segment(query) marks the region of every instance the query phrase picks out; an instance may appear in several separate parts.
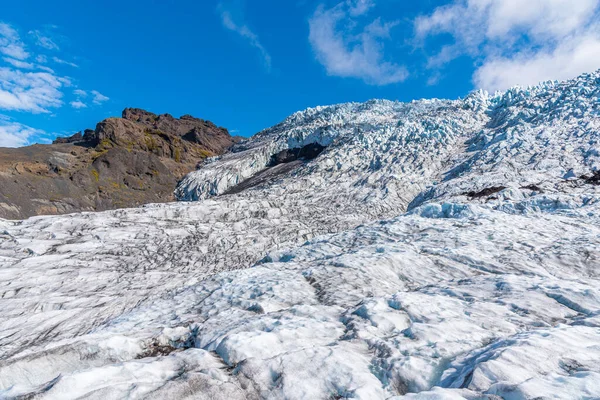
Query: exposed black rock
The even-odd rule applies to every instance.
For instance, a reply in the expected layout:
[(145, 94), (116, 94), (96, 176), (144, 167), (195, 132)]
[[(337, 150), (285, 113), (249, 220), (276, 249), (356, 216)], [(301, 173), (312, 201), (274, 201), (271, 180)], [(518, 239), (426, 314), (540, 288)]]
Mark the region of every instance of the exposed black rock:
[(315, 143), (311, 143), (301, 148), (287, 149), (280, 152), (272, 156), (267, 168), (263, 169), (247, 179), (223, 193), (225, 195), (239, 193), (250, 188), (274, 181), (280, 176), (295, 170), (309, 161), (316, 158), (326, 147)]
[(325, 147), (317, 143), (311, 143), (300, 148), (285, 149), (278, 153), (272, 156), (270, 161), (269, 166), (275, 166), (280, 164), (287, 163), (300, 159), (305, 160), (311, 160), (315, 158), (322, 153)]
[(534, 184), (529, 184), (531, 185), (527, 185), (520, 188), (522, 189), (525, 189), (541, 193), (543, 193), (543, 190), (538, 186)]
[(582, 177), (587, 184), (598, 185), (600, 185), (600, 170), (596, 171), (594, 173), (591, 177), (587, 177), (587, 176)]
[(472, 191), (464, 193), (463, 194), (473, 199), (476, 198), (486, 197), (499, 192), (507, 188), (503, 186), (497, 186), (499, 187), (494, 187), (486, 188), (478, 192)]
[(292, 171), (305, 163), (305, 160), (297, 160), (283, 164), (280, 164), (273, 167), (269, 167), (263, 170), (262, 170), (223, 193), (224, 195), (229, 194), (236, 194), (253, 187), (268, 183), (274, 180), (278, 177), (284, 174)]

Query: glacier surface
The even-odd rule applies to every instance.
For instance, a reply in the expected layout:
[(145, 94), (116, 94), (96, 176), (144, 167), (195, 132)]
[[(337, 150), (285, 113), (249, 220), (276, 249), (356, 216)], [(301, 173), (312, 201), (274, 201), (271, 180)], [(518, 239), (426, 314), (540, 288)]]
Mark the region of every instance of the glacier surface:
[[(600, 71), (563, 82), (547, 82), (531, 88), (515, 88), (493, 95), (477, 91), (460, 100), (423, 100), (405, 103), (378, 100), (307, 109), (237, 145), (232, 152), (210, 161), (184, 179), (175, 192), (182, 202), (103, 212), (32, 218), (24, 221), (0, 221), (0, 398), (97, 399), (127, 398), (284, 399), (600, 399)], [(278, 152), (314, 143), (327, 147), (317, 158), (279, 171), (269, 163)], [(272, 167), (272, 174), (255, 186), (231, 195), (232, 188)]]

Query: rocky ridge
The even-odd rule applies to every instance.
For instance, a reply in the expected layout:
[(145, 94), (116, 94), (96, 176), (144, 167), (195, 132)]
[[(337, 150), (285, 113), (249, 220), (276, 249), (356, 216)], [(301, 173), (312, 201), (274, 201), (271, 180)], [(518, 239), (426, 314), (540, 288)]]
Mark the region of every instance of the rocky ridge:
[(0, 149), (0, 217), (18, 219), (44, 214), (57, 214), (81, 211), (95, 211), (136, 206), (147, 203), (173, 201), (173, 191), (180, 179), (195, 168), (198, 162), (224, 152), (240, 138), (232, 138), (226, 129), (218, 127), (211, 122), (185, 115), (178, 119), (168, 114), (157, 115), (140, 109), (127, 108), (123, 111), (122, 118), (109, 118), (98, 123), (95, 130), (88, 129), (68, 137), (56, 139), (51, 145), (38, 145), (13, 149)]

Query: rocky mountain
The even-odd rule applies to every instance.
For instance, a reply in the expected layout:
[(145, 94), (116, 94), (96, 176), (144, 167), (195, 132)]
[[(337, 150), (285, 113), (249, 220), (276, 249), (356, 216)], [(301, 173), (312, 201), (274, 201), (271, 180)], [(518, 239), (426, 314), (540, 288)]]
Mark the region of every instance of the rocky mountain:
[(493, 95), (477, 91), (460, 100), (425, 100), (403, 103), (380, 100), (313, 108), (297, 113), (206, 163), (180, 181), (175, 194), (182, 202), (122, 210), (35, 218), (24, 221), (0, 221), (0, 341), (0, 397), (78, 398), (333, 399), (600, 399), (600, 71), (563, 82), (547, 82), (531, 88), (515, 88)]
[(52, 145), (38, 145), (13, 149), (0, 148), (0, 217), (14, 219), (44, 214), (59, 214), (80, 211), (95, 211), (137, 206), (141, 204), (170, 201), (174, 200), (173, 193), (178, 181), (187, 173), (195, 169), (197, 163), (211, 156), (220, 155), (240, 139), (231, 137), (226, 129), (218, 127), (211, 122), (185, 115), (178, 119), (168, 114), (158, 115), (139, 109), (128, 108), (123, 111), (122, 118), (110, 118), (98, 123), (95, 130), (86, 129), (69, 137), (56, 139)]

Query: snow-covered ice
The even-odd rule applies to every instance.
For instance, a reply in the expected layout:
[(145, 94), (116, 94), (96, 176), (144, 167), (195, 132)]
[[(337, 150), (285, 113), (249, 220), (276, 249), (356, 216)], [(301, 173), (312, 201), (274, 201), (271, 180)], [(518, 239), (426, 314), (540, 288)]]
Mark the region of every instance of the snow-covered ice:
[[(183, 202), (104, 212), (33, 218), (23, 221), (0, 221), (0, 398), (38, 397), (42, 398), (371, 399), (600, 399), (600, 72), (563, 82), (548, 82), (532, 88), (517, 88), (493, 95), (478, 91), (459, 101), (426, 100), (409, 103), (374, 101), (308, 109), (259, 134), (185, 178), (175, 192)], [(268, 167), (272, 154), (311, 143), (327, 146), (317, 158), (240, 193), (226, 194), (232, 187)]]

